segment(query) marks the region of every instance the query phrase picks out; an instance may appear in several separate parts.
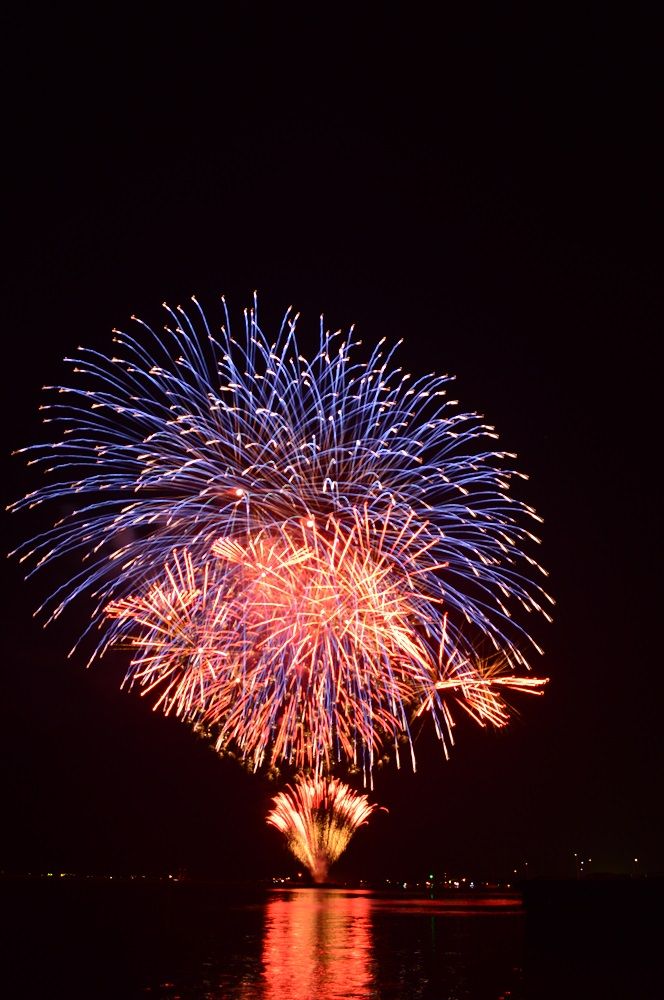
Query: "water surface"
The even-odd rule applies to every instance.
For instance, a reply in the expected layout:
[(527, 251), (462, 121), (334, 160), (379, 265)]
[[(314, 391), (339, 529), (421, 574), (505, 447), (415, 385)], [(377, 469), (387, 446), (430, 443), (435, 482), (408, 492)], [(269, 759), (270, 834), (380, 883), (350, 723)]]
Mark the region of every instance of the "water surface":
[(452, 895), (438, 899), (346, 889), (323, 888), (237, 889), (192, 883), (54, 880), (2, 882), (2, 928), (3, 956), (0, 991), (12, 999), (37, 997), (136, 998), (179, 1000), (535, 1000), (583, 997), (647, 998), (656, 996), (657, 962), (649, 966), (650, 955), (636, 949), (637, 934), (626, 948), (621, 934), (606, 938), (614, 922), (609, 914), (600, 934), (593, 936), (593, 920), (573, 923), (567, 902), (541, 921), (530, 920), (518, 894)]

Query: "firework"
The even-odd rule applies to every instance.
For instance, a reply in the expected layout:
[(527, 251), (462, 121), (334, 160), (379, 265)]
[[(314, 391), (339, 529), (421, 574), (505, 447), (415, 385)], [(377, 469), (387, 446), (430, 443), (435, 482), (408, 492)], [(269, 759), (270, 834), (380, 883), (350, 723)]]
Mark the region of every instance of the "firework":
[(451, 743), (454, 724), (451, 707), (459, 703), (477, 722), (502, 726), (509, 720), (500, 687), (536, 691), (545, 681), (528, 677), (506, 676), (500, 664), (447, 663), (442, 671), (431, 668), (425, 644), (408, 630), (414, 607), (401, 593), (400, 580), (391, 587), (389, 563), (363, 544), (362, 530), (340, 545), (338, 534), (330, 530), (321, 536), (309, 526), (297, 539), (262, 534), (241, 544), (225, 540), (214, 543), (212, 552), (224, 562), (222, 567), (208, 561), (198, 572), (187, 552), (173, 554), (173, 566), (166, 566), (163, 579), (146, 594), (109, 604), (106, 614), (116, 621), (107, 641), (128, 647), (133, 654), (126, 680), (147, 693), (159, 693), (154, 705), (209, 728), (219, 750), (235, 744), (258, 768), (271, 746), (273, 763), (289, 750), (289, 763), (297, 767), (330, 770), (338, 758), (355, 759), (354, 739), (359, 736), (367, 749), (371, 766), (385, 736), (392, 737), (398, 761), (400, 732), (408, 730), (408, 707), (416, 717), (427, 711), (442, 724)]
[(512, 614), (518, 607), (543, 613), (548, 597), (532, 577), (543, 571), (527, 552), (535, 511), (509, 495), (512, 454), (495, 449), (495, 431), (475, 414), (459, 413), (445, 396), (450, 378), (432, 375), (411, 381), (379, 343), (365, 363), (357, 360), (353, 332), (328, 334), (321, 321), (319, 350), (309, 362), (299, 352), (290, 310), (273, 343), (261, 332), (255, 308), (245, 315), (244, 336), (233, 339), (228, 321), (214, 334), (194, 299), (195, 321), (181, 308), (167, 310), (169, 324), (157, 334), (139, 320), (137, 336), (115, 331), (116, 355), (109, 358), (84, 348), (72, 363), (80, 386), (58, 388), (59, 400), (44, 407), (46, 418), (62, 431), (56, 443), (23, 449), (49, 476), (46, 484), (13, 507), (77, 505), (49, 530), (17, 551), (34, 570), (60, 559), (81, 564), (42, 606), (49, 621), (81, 594), (93, 597), (89, 631), (100, 629), (91, 658), (118, 642), (134, 651), (126, 681), (154, 694), (160, 707), (212, 728), (218, 749), (235, 748), (254, 765), (282, 760), (318, 775), (343, 758), (370, 770), (382, 745), (412, 744), (409, 719), (429, 714), (444, 745), (451, 740), (451, 707), (458, 702), (478, 721), (502, 725), (507, 717), (502, 688), (536, 691), (542, 682), (517, 675), (528, 666), (528, 648), (538, 649)]
[(347, 785), (334, 778), (306, 778), (299, 776), (295, 783), (295, 787), (287, 786), (287, 790), (273, 797), (274, 807), (267, 817), (267, 822), (281, 831), (286, 838), (289, 850), (310, 872), (316, 883), (325, 882), (331, 865), (337, 860), (346, 848), (357, 829), (366, 822), (377, 806), (368, 802), (367, 796), (357, 794)]
[(222, 592), (211, 579), (208, 565), (198, 574), (187, 551), (180, 553), (176, 550), (172, 556), (172, 564), (165, 567), (164, 578), (150, 587), (145, 594), (111, 602), (106, 609), (106, 615), (116, 623), (108, 634), (108, 643), (129, 648), (133, 655), (125, 681), (130, 685), (138, 684), (145, 694), (156, 692), (155, 708), (195, 721), (206, 696), (206, 687), (218, 666), (228, 655), (222, 643), (223, 633), (215, 627), (220, 620), (223, 609)]

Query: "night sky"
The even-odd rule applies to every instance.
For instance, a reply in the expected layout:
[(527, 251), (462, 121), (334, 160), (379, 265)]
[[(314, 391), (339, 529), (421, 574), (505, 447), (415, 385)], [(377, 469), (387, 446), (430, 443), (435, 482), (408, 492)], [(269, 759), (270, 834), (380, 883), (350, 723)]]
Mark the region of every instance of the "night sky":
[[(213, 23), (199, 16), (141, 18), (113, 10), (89, 20), (58, 11), (9, 21), (3, 96), (5, 251), (1, 318), (4, 374), (3, 489), (6, 504), (40, 483), (10, 451), (44, 437), (37, 412), (42, 385), (66, 378), (62, 359), (80, 344), (110, 350), (111, 328), (126, 326), (132, 313), (159, 324), (163, 299), (174, 305), (195, 293), (212, 316), (223, 292), (236, 318), (258, 288), (264, 328), (271, 329), (291, 302), (301, 311), (302, 337), (315, 336), (320, 311), (333, 329), (355, 323), (363, 341), (405, 338), (399, 362), (414, 372), (453, 372), (462, 407), (484, 413), (530, 478), (520, 494), (545, 517), (541, 558), (557, 603), (554, 624), (532, 623), (546, 654), (537, 668), (552, 679), (543, 699), (513, 696), (521, 715), (503, 732), (484, 731), (461, 719), (451, 762), (426, 731), (418, 743), (419, 773), (388, 767), (377, 775), (375, 798), (390, 808), (359, 834), (338, 871), (367, 877), (447, 871), (495, 878), (518, 872), (574, 874), (574, 853), (593, 858), (592, 871), (664, 870), (662, 823), (662, 680), (655, 482), (661, 443), (656, 332), (661, 333), (661, 234), (656, 221), (662, 105), (653, 23), (633, 4), (612, 21), (603, 4), (564, 14), (556, 7), (501, 5), (499, 11), (428, 23), (423, 6), (327, 5), (327, 13), (281, 5), (242, 4)], [(119, 691), (122, 656), (85, 671), (83, 657), (65, 659), (86, 615), (82, 605), (45, 632), (31, 614), (48, 590), (47, 576), (24, 585), (17, 562), (4, 560), (0, 723), (3, 821), (0, 869), (14, 871), (166, 872), (262, 876), (293, 868), (276, 832), (263, 824), (274, 786), (215, 755), (181, 723), (152, 714), (146, 700)], [(3, 515), (3, 550), (37, 530), (38, 518)]]

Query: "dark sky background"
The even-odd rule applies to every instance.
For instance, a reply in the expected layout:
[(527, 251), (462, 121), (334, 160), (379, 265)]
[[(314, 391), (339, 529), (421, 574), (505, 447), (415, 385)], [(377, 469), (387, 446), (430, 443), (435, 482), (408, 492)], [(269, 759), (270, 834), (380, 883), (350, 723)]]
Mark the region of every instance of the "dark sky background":
[[(301, 329), (315, 334), (321, 310), (334, 329), (355, 322), (364, 341), (405, 338), (399, 361), (412, 370), (454, 372), (462, 406), (485, 413), (531, 478), (522, 494), (545, 517), (541, 554), (557, 604), (554, 625), (533, 628), (547, 652), (539, 668), (552, 679), (544, 698), (519, 698), (521, 714), (507, 730), (489, 733), (461, 720), (451, 762), (425, 733), (418, 747), (420, 769), (379, 772), (375, 797), (389, 808), (359, 834), (338, 871), (373, 876), (453, 872), (493, 877), (520, 872), (573, 874), (575, 852), (594, 859), (590, 870), (664, 870), (662, 823), (662, 679), (655, 481), (660, 449), (661, 230), (657, 224), (662, 97), (654, 24), (637, 4), (611, 16), (602, 4), (563, 14), (557, 6), (507, 5), (433, 23), (421, 6), (335, 5), (305, 14), (295, 6), (243, 4), (213, 22), (196, 16), (52, 13), (11, 18), (7, 33), (3, 120), (6, 214), (2, 336), (4, 377), (3, 492), (8, 503), (38, 482), (9, 451), (42, 437), (37, 411), (41, 386), (64, 378), (62, 358), (80, 344), (108, 350), (112, 327), (126, 324), (131, 313), (159, 323), (162, 299), (174, 304), (195, 293), (212, 315), (223, 292), (238, 317), (256, 287), (267, 329), (292, 302), (302, 312)], [(6, 870), (167, 871), (260, 876), (292, 869), (277, 834), (262, 819), (277, 788), (216, 756), (182, 724), (154, 715), (144, 700), (118, 691), (121, 661), (85, 670), (83, 658), (65, 659), (84, 612), (73, 612), (47, 632), (31, 617), (49, 581), (24, 582), (16, 561), (5, 561), (0, 719), (3, 821), (0, 866)], [(3, 549), (36, 530), (34, 518), (3, 516)]]

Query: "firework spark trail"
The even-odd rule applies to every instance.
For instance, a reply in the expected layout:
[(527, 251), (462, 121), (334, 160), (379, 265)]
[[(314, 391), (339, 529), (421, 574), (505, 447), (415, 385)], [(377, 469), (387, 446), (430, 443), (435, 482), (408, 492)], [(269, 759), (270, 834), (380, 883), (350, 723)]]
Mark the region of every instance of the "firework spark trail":
[(296, 780), (295, 787), (287, 786), (287, 790), (273, 797), (274, 807), (267, 817), (267, 822), (281, 831), (286, 838), (289, 850), (310, 872), (316, 883), (325, 882), (331, 865), (336, 861), (346, 848), (357, 829), (368, 821), (369, 816), (379, 807), (370, 803), (365, 795), (358, 795), (347, 785), (336, 779), (300, 777)]
[(290, 310), (273, 344), (259, 329), (255, 308), (245, 315), (244, 338), (233, 339), (228, 320), (215, 336), (195, 299), (196, 325), (182, 308), (168, 309), (169, 323), (159, 335), (141, 322), (137, 336), (116, 332), (117, 357), (82, 349), (73, 369), (88, 387), (60, 387), (63, 400), (44, 407), (46, 418), (62, 431), (56, 443), (23, 449), (50, 479), (13, 508), (80, 503), (50, 529), (16, 551), (35, 570), (63, 557), (81, 559), (81, 567), (42, 606), (49, 621), (74, 599), (87, 592), (94, 599), (89, 630), (102, 628), (92, 658), (114, 642), (127, 642), (136, 650), (127, 681), (157, 692), (163, 709), (214, 724), (220, 749), (234, 743), (257, 767), (268, 754), (317, 772), (343, 755), (371, 771), (375, 752), (386, 741), (410, 740), (408, 711), (430, 712), (442, 740), (451, 733), (448, 693), (479, 719), (501, 724), (505, 710), (494, 681), (475, 666), (483, 643), (493, 650), (505, 680), (527, 666), (526, 648), (536, 647), (513, 616), (514, 605), (541, 612), (549, 598), (531, 577), (542, 570), (523, 547), (536, 539), (527, 525), (537, 514), (507, 493), (514, 471), (504, 466), (513, 456), (485, 444), (497, 436), (476, 414), (459, 414), (445, 398), (449, 377), (430, 375), (411, 382), (379, 343), (365, 364), (354, 360), (353, 332), (329, 334), (320, 323), (320, 349), (310, 362), (299, 354)]
[[(246, 657), (254, 685), (267, 691), (266, 697), (258, 703), (250, 690), (248, 697), (231, 690), (224, 699), (224, 678), (209, 685), (208, 720), (219, 725), (218, 746), (229, 737), (245, 749), (258, 753), (258, 763), (272, 741), (274, 755), (284, 754), (295, 766), (315, 768), (324, 760), (327, 767), (342, 755), (356, 763), (357, 737), (368, 753), (371, 767), (374, 752), (386, 736), (394, 738), (408, 728), (406, 707), (414, 690), (426, 691), (437, 702), (430, 650), (409, 624), (417, 612), (418, 590), (403, 592), (403, 579), (395, 574), (387, 552), (381, 552), (378, 538), (371, 544), (366, 525), (358, 516), (354, 531), (344, 532), (332, 517), (321, 526), (305, 526), (296, 541), (267, 532), (248, 539), (243, 548), (221, 539), (212, 550), (229, 563), (237, 561), (242, 578), (235, 589), (237, 628), (230, 631), (243, 636), (251, 653)], [(302, 714), (308, 717), (303, 729)]]
[(408, 630), (413, 607), (386, 577), (389, 568), (363, 549), (359, 534), (340, 544), (339, 531), (330, 529), (325, 537), (308, 527), (298, 541), (271, 532), (244, 541), (221, 539), (212, 548), (218, 559), (196, 570), (188, 553), (175, 554), (174, 567), (165, 566), (164, 581), (152, 586), (147, 594), (111, 603), (106, 610), (113, 623), (107, 642), (136, 650), (126, 679), (147, 691), (164, 688), (156, 704), (214, 728), (218, 748), (234, 743), (259, 766), (270, 744), (272, 764), (282, 755), (299, 768), (331, 767), (334, 750), (356, 763), (356, 734), (372, 754), (386, 734), (396, 738), (407, 726), (407, 708), (415, 690), (423, 690), (437, 705), (436, 679), (425, 644)]
[(130, 663), (128, 682), (142, 686), (144, 693), (161, 692), (156, 704), (209, 728), (219, 750), (235, 746), (258, 768), (268, 752), (273, 766), (283, 757), (299, 769), (330, 770), (342, 757), (357, 764), (357, 738), (368, 753), (365, 780), (385, 739), (392, 739), (398, 762), (400, 734), (409, 732), (408, 708), (421, 698), (415, 717), (427, 709), (445, 741), (453, 742), (448, 694), (481, 724), (505, 725), (508, 715), (497, 688), (503, 686), (532, 691), (544, 682), (536, 679), (502, 676), (498, 667), (486, 668), (449, 660), (442, 675), (435, 667), (434, 652), (409, 628), (415, 605), (387, 577), (389, 566), (363, 545), (361, 532), (340, 544), (339, 532), (329, 526), (324, 535), (308, 526), (297, 541), (266, 532), (241, 544), (224, 538), (213, 545), (213, 553), (226, 564), (220, 569), (208, 562), (197, 573), (187, 552), (174, 558), (174, 568), (166, 567), (164, 583), (153, 586), (147, 595), (112, 603), (106, 611), (116, 622), (108, 641), (140, 651)]
[(165, 567), (163, 580), (152, 585), (145, 594), (112, 602), (107, 606), (106, 614), (113, 623), (107, 634), (107, 645), (127, 646), (134, 654), (125, 681), (130, 686), (139, 685), (145, 694), (158, 693), (154, 706), (194, 722), (200, 716), (200, 707), (205, 701), (206, 686), (228, 660), (227, 649), (219, 644), (224, 632), (219, 627), (225, 607), (220, 588), (211, 585), (211, 574), (207, 565), (198, 573), (187, 551), (174, 550), (170, 564)]

